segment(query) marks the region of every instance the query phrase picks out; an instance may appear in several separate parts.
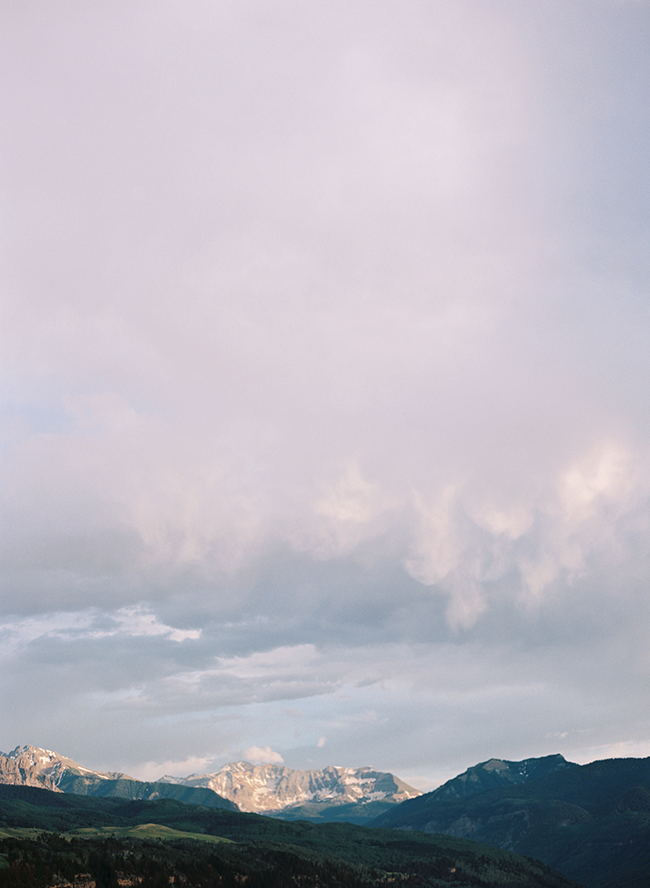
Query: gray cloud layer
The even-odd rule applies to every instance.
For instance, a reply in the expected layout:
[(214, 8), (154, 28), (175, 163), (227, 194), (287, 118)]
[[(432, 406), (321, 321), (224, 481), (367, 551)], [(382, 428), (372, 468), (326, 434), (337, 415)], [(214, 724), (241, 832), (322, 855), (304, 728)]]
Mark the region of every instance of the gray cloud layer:
[(639, 1), (364, 3), (116, 3), (104, 8), (24, 0), (6, 5), (2, 33), (2, 479), (3, 749), (26, 742), (49, 746), (91, 765), (152, 776), (189, 763), (215, 764), (267, 745), (290, 765), (373, 764), (426, 786), (490, 755), (513, 757), (560, 751), (581, 761), (607, 754), (647, 754), (649, 462), (648, 270), (649, 6)]

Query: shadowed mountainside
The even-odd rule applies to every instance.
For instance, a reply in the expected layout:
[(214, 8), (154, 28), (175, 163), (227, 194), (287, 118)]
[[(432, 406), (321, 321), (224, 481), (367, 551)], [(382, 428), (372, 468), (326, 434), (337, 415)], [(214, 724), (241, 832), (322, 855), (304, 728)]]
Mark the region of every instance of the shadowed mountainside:
[(170, 880), (194, 888), (233, 888), (244, 883), (250, 888), (277, 888), (300, 884), (301, 888), (364, 888), (395, 883), (416, 888), (442, 888), (446, 886), (486, 888), (576, 888), (575, 884), (541, 864), (503, 850), (460, 839), (367, 828), (350, 824), (290, 823), (258, 815), (182, 804), (170, 799), (155, 801), (126, 801), (121, 799), (79, 797), (26, 786), (0, 785), (0, 888), (45, 888), (66, 881), (72, 886), (78, 873), (88, 873), (97, 888), (110, 888), (119, 884), (170, 885)]
[(611, 759), (580, 766), (566, 761), (559, 755), (519, 762), (505, 762), (493, 759), (472, 768), (432, 792), (405, 802), (373, 821), (371, 825), (471, 838), (538, 858), (568, 877), (594, 888), (646, 888), (650, 883), (650, 759)]

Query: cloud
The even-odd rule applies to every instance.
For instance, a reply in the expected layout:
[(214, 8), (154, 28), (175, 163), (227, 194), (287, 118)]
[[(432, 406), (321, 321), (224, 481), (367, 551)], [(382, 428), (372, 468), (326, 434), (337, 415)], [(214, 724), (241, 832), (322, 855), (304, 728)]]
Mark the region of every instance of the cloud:
[(191, 775), (208, 773), (213, 763), (209, 757), (199, 757), (191, 756), (181, 761), (170, 761), (157, 762), (149, 761), (138, 766), (136, 779), (155, 782), (164, 776), (170, 776), (185, 777)]
[(122, 630), (133, 636), (144, 635), (148, 636), (157, 635), (167, 636), (174, 641), (179, 642), (189, 639), (195, 640), (200, 638), (201, 630), (180, 630), (160, 623), (152, 613), (148, 613), (141, 607), (122, 608), (116, 615)]
[(254, 746), (243, 751), (244, 759), (254, 764), (281, 764), (285, 761), (280, 754), (274, 751), (268, 745), (262, 748)]
[(200, 639), (201, 630), (182, 630), (160, 623), (154, 614), (142, 605), (119, 609), (110, 615), (90, 610), (74, 613), (60, 612), (32, 618), (25, 618), (3, 623), (2, 630), (5, 639), (4, 654), (17, 650), (23, 645), (45, 638), (71, 643), (115, 637), (130, 638), (162, 636), (178, 642), (188, 639)]
[[(338, 2), (217, 5), (200, 0), (162, 10), (149, 2), (77, 12), (64, 3), (44, 9), (27, 0), (9, 12), (0, 57), (12, 89), (3, 100), (6, 228), (2, 286), (0, 579), (7, 747), (34, 741), (107, 769), (149, 773), (155, 762), (224, 761), (267, 740), (290, 763), (321, 755), (356, 764), (370, 749), (388, 770), (392, 755), (419, 774), (461, 749), (481, 759), (480, 737), (526, 755), (561, 738), (567, 749), (639, 748), (646, 725), (636, 676), (647, 676), (648, 403), (646, 150), (648, 132), (647, 11), (642, 3), (509, 4), (381, 2), (373, 12)], [(578, 703), (590, 668), (602, 683), (583, 714)], [(383, 730), (353, 720), (356, 712), (375, 712)], [(401, 757), (411, 738), (428, 752)], [(129, 731), (118, 733), (116, 713), (128, 714)], [(453, 671), (465, 677), (456, 708)], [(539, 700), (539, 719), (526, 701)]]

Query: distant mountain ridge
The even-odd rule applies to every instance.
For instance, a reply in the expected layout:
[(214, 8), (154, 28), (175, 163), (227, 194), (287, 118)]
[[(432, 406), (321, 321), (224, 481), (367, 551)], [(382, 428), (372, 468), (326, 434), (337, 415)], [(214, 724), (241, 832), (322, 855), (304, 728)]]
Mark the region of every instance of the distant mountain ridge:
[(580, 765), (568, 762), (560, 755), (514, 762), (492, 759), (475, 766), (431, 792), (403, 803), (370, 822), (370, 826), (448, 835), (482, 842), (538, 859), (569, 878), (594, 888), (646, 888), (650, 883), (650, 759), (611, 759)]
[(202, 775), (192, 775), (186, 778), (163, 777), (160, 781), (168, 781), (190, 787), (205, 787), (236, 803), (242, 812), (279, 814), (296, 807), (362, 804), (382, 801), (391, 805), (419, 796), (420, 792), (389, 773), (377, 771), (369, 767), (353, 768), (331, 766), (316, 770), (296, 770), (273, 764), (256, 765), (246, 762), (228, 763), (216, 772)]
[[(421, 795), (417, 798), (376, 818), (372, 825), (393, 828), (415, 829), (432, 832), (439, 831), (471, 829), (467, 822), (466, 812), (476, 799), (491, 798), (490, 793), (516, 795), (515, 786), (543, 785), (556, 774), (560, 780), (584, 766), (569, 762), (558, 754), (515, 762), (493, 758), (469, 768), (432, 791)], [(440, 821), (439, 812), (462, 810), (463, 826)]]
[(65, 791), (59, 784), (65, 784), (71, 775), (107, 780), (134, 779), (120, 773), (103, 773), (84, 768), (72, 760), (53, 751), (31, 746), (19, 746), (9, 753), (0, 753), (0, 782), (6, 784), (35, 786), (56, 791)]
[(200, 888), (243, 886), (362, 888), (397, 885), (412, 886), (478, 886), (488, 888), (583, 888), (539, 863), (501, 850), (456, 838), (370, 830), (349, 823), (335, 824), (291, 823), (254, 814), (185, 805), (169, 799), (150, 801), (81, 797), (30, 786), (0, 785), (0, 883), (7, 888), (105, 888), (109, 886), (182, 886)]
[(546, 756), (514, 762), (494, 758), (469, 768), (461, 774), (451, 779), (427, 795), (428, 800), (457, 799), (476, 795), (481, 792), (501, 787), (508, 784), (520, 784), (543, 777), (555, 771), (580, 767), (579, 765), (569, 762), (560, 754)]
[(238, 810), (236, 805), (209, 789), (180, 786), (164, 783), (139, 781), (123, 773), (95, 771), (81, 766), (71, 759), (50, 750), (31, 746), (19, 746), (9, 753), (0, 753), (0, 784), (21, 785), (42, 788), (57, 792), (91, 796), (146, 800), (168, 798), (203, 806)]
[[(557, 755), (514, 762), (493, 758), (472, 767), (431, 792), (396, 802), (400, 795), (417, 792), (389, 774), (366, 768), (326, 768), (319, 771), (297, 771), (273, 765), (256, 766), (245, 762), (231, 763), (213, 774), (171, 777), (149, 784), (119, 773), (92, 771), (53, 751), (34, 747), (18, 747), (9, 754), (0, 754), (0, 812), (8, 825), (37, 825), (23, 802), (40, 796), (44, 807), (70, 811), (71, 820), (86, 828), (105, 804), (113, 811), (129, 808), (148, 823), (154, 822), (153, 810), (176, 812), (173, 826), (197, 818), (203, 824), (217, 824), (230, 817), (238, 834), (249, 821), (268, 824), (259, 828), (268, 836), (293, 826), (308, 843), (315, 823), (269, 824), (269, 815), (275, 819), (322, 821), (340, 821), (331, 835), (335, 844), (347, 841), (347, 827), (355, 824), (411, 832), (415, 845), (421, 841), (418, 831), (457, 840), (469, 839), (538, 860), (587, 888), (647, 888), (650, 883), (650, 759), (610, 759), (579, 766)], [(214, 791), (213, 786), (236, 793), (243, 805), (266, 805), (265, 818), (238, 812), (236, 804)], [(381, 845), (386, 834), (363, 831), (369, 848)], [(381, 817), (370, 816), (384, 806)], [(528, 888), (537, 882), (520, 882)], [(9, 811), (14, 799), (18, 807)]]
[(421, 793), (392, 775), (369, 768), (349, 768), (333, 766), (318, 770), (302, 771), (272, 764), (256, 765), (246, 762), (229, 763), (215, 773), (185, 777), (166, 776), (154, 782), (143, 782), (123, 773), (95, 771), (81, 766), (71, 759), (50, 750), (31, 746), (19, 746), (9, 753), (0, 753), (0, 784), (22, 785), (81, 795), (147, 800), (166, 798), (209, 807), (221, 807), (253, 813), (261, 813), (286, 819), (339, 820), (364, 823), (404, 800), (416, 797)]

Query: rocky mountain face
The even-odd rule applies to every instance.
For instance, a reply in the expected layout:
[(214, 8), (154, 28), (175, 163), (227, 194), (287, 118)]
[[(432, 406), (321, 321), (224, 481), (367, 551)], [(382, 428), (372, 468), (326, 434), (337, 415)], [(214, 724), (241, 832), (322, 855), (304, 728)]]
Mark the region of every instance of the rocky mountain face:
[(0, 752), (0, 784), (24, 785), (42, 788), (54, 791), (88, 796), (117, 797), (127, 799), (154, 800), (161, 798), (171, 798), (188, 803), (237, 811), (236, 805), (209, 789), (178, 786), (167, 783), (154, 783), (139, 781), (125, 774), (113, 772), (100, 772), (85, 768), (68, 758), (50, 750), (29, 746), (21, 746), (6, 754)]
[(59, 785), (72, 775), (81, 777), (88, 776), (92, 778), (107, 780), (125, 777), (121, 774), (105, 774), (85, 769), (70, 759), (50, 750), (28, 746), (19, 746), (8, 754), (0, 753), (0, 783), (5, 784), (34, 786), (55, 791), (66, 791)]
[(324, 807), (365, 804), (381, 801), (393, 804), (418, 796), (420, 792), (389, 773), (380, 772), (368, 767), (350, 768), (331, 766), (318, 770), (296, 770), (272, 764), (254, 765), (247, 762), (229, 763), (215, 773), (179, 778), (164, 776), (161, 780), (192, 787), (205, 787), (234, 802), (242, 812), (278, 814), (299, 806), (304, 813), (305, 805)]
[(257, 766), (246, 762), (230, 763), (214, 773), (181, 778), (166, 776), (155, 782), (139, 781), (123, 773), (101, 772), (85, 768), (68, 758), (50, 750), (23, 745), (6, 754), (0, 752), (0, 784), (26, 785), (79, 795), (148, 800), (170, 798), (193, 804), (267, 814), (288, 819), (339, 820), (363, 823), (404, 800), (421, 794), (391, 774), (368, 768), (328, 767), (320, 770), (302, 771), (270, 764)]

